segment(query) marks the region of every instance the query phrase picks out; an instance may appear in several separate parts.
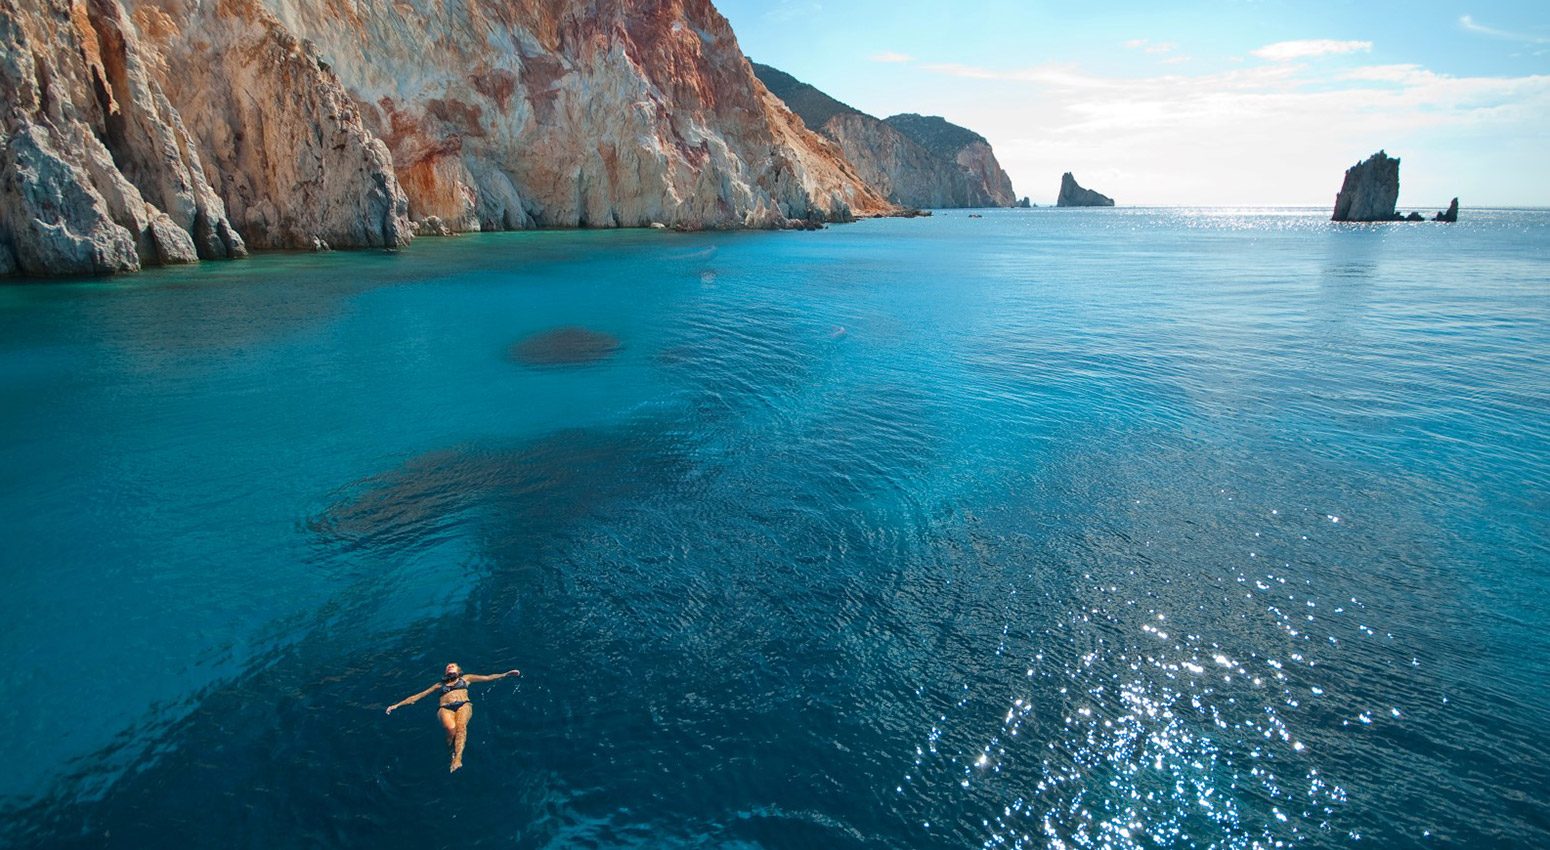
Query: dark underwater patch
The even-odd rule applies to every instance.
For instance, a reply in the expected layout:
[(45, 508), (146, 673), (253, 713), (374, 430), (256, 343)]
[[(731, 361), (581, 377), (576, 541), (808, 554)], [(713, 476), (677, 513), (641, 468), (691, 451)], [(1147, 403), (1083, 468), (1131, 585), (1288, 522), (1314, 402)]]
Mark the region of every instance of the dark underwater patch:
[(621, 346), (620, 340), (613, 335), (578, 326), (565, 326), (534, 334), (512, 345), (509, 354), (518, 362), (531, 367), (549, 367), (591, 365), (613, 356)]

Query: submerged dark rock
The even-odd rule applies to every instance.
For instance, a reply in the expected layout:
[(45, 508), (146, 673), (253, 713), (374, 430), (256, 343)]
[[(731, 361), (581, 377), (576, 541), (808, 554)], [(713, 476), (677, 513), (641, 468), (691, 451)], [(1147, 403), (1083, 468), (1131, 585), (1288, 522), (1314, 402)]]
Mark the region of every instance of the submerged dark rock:
[(535, 334), (516, 343), (510, 349), (511, 357), (524, 365), (542, 367), (591, 364), (612, 356), (621, 346), (620, 340), (612, 335), (577, 326), (566, 326)]
[(1432, 221), (1448, 223), (1456, 223), (1458, 215), (1458, 198), (1454, 197), (1446, 211), (1439, 212)]
[(1063, 174), (1056, 207), (1111, 207), (1116, 204), (1113, 199), (1096, 191), (1082, 187), (1077, 182), (1071, 172), (1067, 172)]

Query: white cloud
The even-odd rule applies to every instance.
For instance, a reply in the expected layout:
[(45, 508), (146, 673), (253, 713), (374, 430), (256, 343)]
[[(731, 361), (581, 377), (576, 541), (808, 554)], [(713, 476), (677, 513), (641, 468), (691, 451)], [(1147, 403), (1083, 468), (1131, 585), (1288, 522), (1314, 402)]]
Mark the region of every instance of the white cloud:
[(1059, 90), (1093, 90), (1097, 88), (1121, 88), (1128, 84), (1124, 79), (1103, 78), (1077, 70), (1076, 65), (1037, 65), (1031, 68), (1017, 68), (1007, 71), (1001, 71), (969, 65), (960, 65), (947, 62), (947, 64), (924, 65), (926, 70), (963, 79), (992, 79), (1009, 82), (1034, 82)]
[(1281, 62), (1330, 55), (1358, 52), (1370, 52), (1373, 46), (1371, 41), (1314, 39), (1310, 40), (1295, 40), (1272, 43), (1251, 52), (1254, 56), (1271, 61)]
[(1179, 46), (1173, 42), (1153, 42), (1145, 38), (1129, 39), (1123, 44), (1127, 49), (1138, 50), (1154, 55), (1163, 55), (1175, 51)]
[[(1021, 192), (1053, 191), (1054, 177), (1069, 169), (1081, 174), (1122, 167), (1124, 174), (1097, 188), (1132, 202), (1264, 203), (1286, 201), (1323, 203), (1346, 166), (1381, 147), (1408, 158), (1407, 188), (1416, 203), (1441, 203), (1468, 188), (1463, 173), (1506, 198), (1517, 192), (1529, 199), (1545, 193), (1543, 182), (1514, 187), (1474, 169), (1472, 156), (1489, 140), (1534, 140), (1550, 134), (1550, 74), (1510, 77), (1445, 75), (1414, 64), (1328, 69), (1316, 64), (1270, 63), (1233, 67), (1210, 73), (1169, 72), (1135, 76), (1098, 75), (1073, 65), (1047, 65), (997, 70), (969, 65), (931, 65), (930, 69), (953, 78), (994, 82), (998, 87), (959, 87), (980, 90), (973, 103), (958, 100), (956, 120), (989, 135), (1014, 181), (1035, 181)], [(1436, 145), (1444, 139), (1458, 146), (1445, 156)], [(1026, 94), (1011, 93), (1001, 86), (1026, 86)], [(1220, 180), (1223, 167), (1233, 171), (1232, 180)]]
[(1464, 15), (1459, 18), (1459, 25), (1467, 31), (1496, 38), (1536, 44), (1550, 44), (1550, 38), (1543, 37), (1503, 30), (1478, 23), (1469, 15)]
[(1420, 66), (1413, 64), (1392, 64), (1394, 65), (1363, 66), (1341, 74), (1342, 79), (1359, 81), (1382, 82), (1401, 84), (1412, 84), (1432, 82), (1440, 76), (1425, 70)]
[(884, 63), (906, 63), (913, 62), (916, 57), (907, 54), (889, 51), (872, 54), (868, 59), (873, 62)]
[(924, 66), (927, 70), (951, 76), (964, 78), (988, 80), (1005, 78), (996, 72), (977, 67), (954, 63), (937, 63)]

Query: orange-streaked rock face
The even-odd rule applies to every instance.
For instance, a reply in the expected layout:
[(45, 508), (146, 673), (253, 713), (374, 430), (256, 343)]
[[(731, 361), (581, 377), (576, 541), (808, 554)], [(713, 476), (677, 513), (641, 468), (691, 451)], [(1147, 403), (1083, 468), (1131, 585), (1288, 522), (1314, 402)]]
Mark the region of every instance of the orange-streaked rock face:
[(467, 0), (453, 7), (436, 0), (365, 3), (348, 0), (0, 0), (5, 182), (0, 185), (0, 272), (126, 271), (147, 263), (241, 254), (244, 239), (263, 247), (396, 246), (408, 242), (417, 226), (430, 231), (562, 226), (771, 227), (796, 219), (837, 219), (890, 212), (893, 206), (859, 179), (836, 146), (809, 131), (755, 79), (728, 25), (707, 0)]
[(256, 0), (147, 0), (133, 5), (142, 38), (161, 58), (159, 80), (196, 142), (209, 178), (225, 200), (233, 224), (256, 247), (398, 247), (413, 238), (407, 203), (387, 149), (363, 124), (357, 106), (313, 48), (290, 33)]
[(688, 227), (769, 226), (781, 219), (884, 213), (890, 205), (856, 179), (837, 151), (790, 120), (782, 106), (765, 98), (724, 19), (705, 0), (513, 2), (470, 0), (449, 16), (437, 0), (403, 0), (395, 4), (352, 4), (319, 0), (263, 0), (294, 33), (312, 41), (358, 102), (370, 127), (388, 144), (414, 218), (435, 216), (458, 229), (494, 229), (527, 226), (640, 226), (655, 222)]

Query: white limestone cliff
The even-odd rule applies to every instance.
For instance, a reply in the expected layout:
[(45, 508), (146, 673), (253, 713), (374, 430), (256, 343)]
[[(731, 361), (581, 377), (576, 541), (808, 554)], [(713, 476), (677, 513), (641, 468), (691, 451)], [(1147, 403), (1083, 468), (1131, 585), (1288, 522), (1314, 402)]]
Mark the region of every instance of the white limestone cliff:
[(0, 266), (28, 274), (76, 274), (133, 271), (145, 264), (181, 263), (246, 254), (245, 244), (227, 220), (224, 204), (207, 181), (195, 145), (150, 70), (151, 59), (140, 47), (132, 24), (117, 0), (0, 0)]
[(243, 255), (246, 241), (261, 247), (398, 247), (416, 233), (551, 226), (775, 227), (888, 213), (896, 208), (861, 179), (836, 145), (810, 131), (755, 78), (728, 25), (708, 0), (466, 0), (453, 9), (437, 0), (401, 0), (395, 4), (320, 0), (0, 0), (0, 166), (0, 271), (45, 274), (128, 271), (146, 264)]

